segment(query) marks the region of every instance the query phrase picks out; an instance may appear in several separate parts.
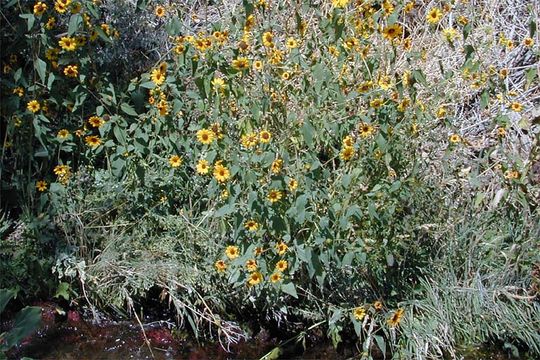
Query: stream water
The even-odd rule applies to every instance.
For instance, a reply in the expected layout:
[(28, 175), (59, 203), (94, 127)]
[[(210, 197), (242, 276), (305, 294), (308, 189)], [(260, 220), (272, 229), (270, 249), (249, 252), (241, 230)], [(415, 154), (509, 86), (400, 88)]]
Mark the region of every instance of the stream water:
[[(27, 339), (17, 348), (8, 352), (8, 359), (20, 359), (24, 357), (47, 360), (92, 360), (115, 359), (156, 359), (160, 360), (171, 359), (259, 359), (278, 345), (278, 339), (260, 337), (231, 346), (227, 352), (218, 342), (200, 344), (188, 337), (170, 330), (161, 321), (145, 326), (145, 334), (150, 343), (146, 343), (140, 326), (133, 322), (115, 322), (109, 321), (96, 324), (83, 320), (77, 312), (70, 311), (60, 321), (51, 308), (43, 311), (43, 327), (35, 334)], [(285, 347), (279, 359), (322, 359), (327, 360), (350, 359), (359, 359), (358, 351), (352, 345), (336, 351), (328, 342), (316, 342), (305, 349), (300, 345)], [(510, 359), (507, 354), (495, 351), (480, 349), (472, 349), (464, 353), (463, 360), (495, 360)]]

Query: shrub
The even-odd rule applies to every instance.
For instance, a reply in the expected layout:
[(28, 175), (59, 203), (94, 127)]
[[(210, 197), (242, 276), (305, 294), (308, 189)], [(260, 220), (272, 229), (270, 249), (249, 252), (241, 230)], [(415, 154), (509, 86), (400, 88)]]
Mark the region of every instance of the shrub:
[[(530, 18), (530, 33), (500, 35), (496, 45), (482, 23), (500, 21), (474, 18), (472, 5), (460, 4), (427, 7), (421, 4), (381, 2), (352, 4), (347, 1), (301, 4), (285, 17), (283, 2), (243, 2), (243, 9), (189, 28), (183, 7), (126, 3), (66, 2), (59, 0), (54, 3), (5, 3), (1, 10), (16, 20), (6, 28), (7, 55), (2, 91), (12, 94), (1, 106), (7, 123), (2, 190), (21, 194), (16, 206), (52, 217), (59, 239), (53, 244), (59, 253), (54, 271), (61, 277), (77, 281), (87, 301), (97, 305), (129, 309), (153, 287), (157, 285), (197, 334), (203, 322), (229, 331), (230, 339), (238, 340), (236, 327), (219, 319), (248, 313), (277, 321), (296, 318), (311, 324), (325, 324), (329, 336), (337, 346), (343, 332), (355, 332), (368, 353), (374, 343), (383, 351), (399, 352), (400, 323), (412, 317), (412, 311), (401, 306), (428, 286), (431, 273), (448, 264), (438, 258), (468, 257), (452, 229), (466, 219), (469, 209), (510, 222), (525, 210), (535, 220), (537, 184), (527, 174), (533, 163), (533, 129), (520, 114), (531, 106), (525, 92), (538, 86), (534, 65), (538, 49), (525, 41), (536, 33), (532, 10), (518, 5), (519, 16)], [(147, 49), (155, 45), (159, 50), (146, 61), (123, 62), (137, 46)], [(494, 62), (499, 56), (507, 66), (517, 57), (524, 65), (511, 73)], [(115, 15), (127, 8), (133, 16), (128, 25)], [(482, 111), (488, 115), (478, 124), (468, 125)], [(523, 149), (511, 148), (517, 138), (525, 139)], [(148, 38), (126, 41), (135, 34), (150, 34)], [(442, 252), (451, 243), (456, 252)]]

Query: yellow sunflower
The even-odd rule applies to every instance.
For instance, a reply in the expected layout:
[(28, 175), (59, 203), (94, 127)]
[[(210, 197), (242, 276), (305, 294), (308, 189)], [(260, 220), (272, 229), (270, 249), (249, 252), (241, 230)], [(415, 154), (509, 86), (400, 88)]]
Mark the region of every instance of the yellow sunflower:
[(403, 29), (401, 25), (397, 24), (393, 24), (384, 28), (382, 32), (384, 38), (390, 41), (392, 41), (397, 38), (401, 37), (403, 33)]
[(259, 134), (259, 139), (261, 143), (269, 143), (271, 139), (271, 135), (272, 136), (270, 132), (266, 130), (262, 130)]
[(404, 310), (405, 309), (401, 308), (397, 310), (387, 319), (387, 321), (388, 325), (393, 328), (394, 327), (398, 326), (402, 319), (404, 315)]
[(512, 102), (510, 106), (511, 110), (515, 111), (516, 112), (521, 112), (523, 108), (523, 105), (521, 103), (517, 102)]
[(183, 161), (181, 157), (177, 155), (172, 155), (168, 160), (171, 167), (175, 168), (180, 167)]
[(77, 65), (69, 65), (64, 68), (64, 75), (68, 77), (75, 78), (78, 76), (78, 69)]
[(85, 142), (86, 144), (94, 149), (98, 147), (102, 142), (100, 138), (98, 136), (92, 135), (90, 136), (86, 136), (85, 138)]
[(57, 136), (58, 138), (63, 139), (67, 138), (70, 134), (68, 130), (66, 129), (62, 129), (58, 131)]
[(261, 60), (257, 60), (253, 62), (253, 68), (258, 71), (260, 71), (263, 67), (263, 62)]
[(284, 242), (280, 242), (276, 244), (276, 249), (279, 255), (282, 255), (286, 253), (288, 249), (288, 247)]
[(197, 138), (200, 143), (207, 145), (212, 143), (215, 137), (215, 135), (213, 131), (206, 129), (203, 128), (197, 132)]
[(381, 107), (384, 103), (383, 99), (379, 98), (376, 98), (370, 101), (370, 107), (374, 108), (372, 109), (377, 109)]
[(47, 5), (44, 3), (40, 1), (34, 5), (33, 10), (34, 15), (39, 16), (43, 15), (43, 14), (47, 9)]
[(220, 183), (225, 183), (230, 177), (230, 171), (224, 166), (220, 164), (218, 164), (214, 166), (214, 170), (213, 174), (215, 179)]
[(362, 321), (364, 318), (366, 314), (366, 310), (362, 305), (361, 307), (357, 307), (353, 310), (353, 314), (354, 318), (358, 321)]
[(258, 284), (262, 282), (263, 278), (262, 274), (259, 272), (254, 272), (252, 273), (251, 273), (248, 279), (248, 284), (249, 286), (253, 286)]
[(345, 146), (341, 151), (339, 155), (340, 159), (344, 161), (348, 161), (352, 159), (355, 154), (355, 151), (353, 147), (349, 146)]
[(45, 181), (41, 180), (36, 183), (36, 188), (39, 192), (43, 192), (47, 190), (47, 183)]
[(253, 231), (251, 232), (257, 231), (259, 227), (259, 223), (256, 221), (252, 219), (246, 221), (244, 225), (244, 227), (249, 231)]
[(247, 270), (250, 272), (253, 272), (257, 270), (257, 263), (255, 259), (250, 259), (248, 260), (247, 260), (245, 265)]
[(281, 172), (283, 164), (283, 160), (281, 159), (278, 159), (274, 160), (271, 166), (271, 172), (274, 174), (278, 174)]
[(75, 39), (71, 37), (62, 37), (59, 41), (59, 43), (58, 43), (61, 48), (66, 51), (72, 51), (76, 50), (77, 46), (77, 44), (76, 39)]
[(269, 48), (274, 47), (273, 39), (273, 35), (272, 32), (268, 31), (268, 32), (263, 33), (262, 37), (262, 41), (264, 46)]
[(35, 113), (39, 111), (41, 107), (39, 102), (36, 100), (32, 100), (27, 103), (27, 108), (30, 112)]
[(205, 175), (209, 173), (210, 167), (209, 163), (208, 161), (204, 159), (200, 159), (197, 164), (196, 169), (197, 173), (201, 175)]
[(71, 0), (56, 0), (54, 8), (58, 13), (63, 14), (67, 11), (70, 4), (71, 4)]
[(240, 57), (232, 61), (232, 67), (237, 70), (242, 71), (243, 71), (249, 68), (249, 61), (247, 58), (243, 57)]
[(290, 37), (289, 37), (286, 42), (286, 47), (289, 49), (293, 49), (298, 47), (298, 43), (294, 38)]
[(282, 200), (281, 199), (283, 195), (281, 191), (280, 190), (272, 189), (268, 194), (267, 199), (272, 203), (274, 203), (280, 200)]
[(258, 137), (256, 133), (249, 133), (244, 135), (243, 135), (240, 140), (243, 147), (247, 149), (254, 147), (256, 144), (257, 146), (258, 138)]
[(275, 270), (280, 272), (284, 272), (288, 267), (288, 262), (285, 260), (281, 260), (279, 261), (278, 261), (275, 267)]
[(152, 70), (151, 75), (151, 80), (158, 86), (164, 83), (166, 76), (165, 72), (164, 74), (159, 68), (157, 69)]
[(95, 116), (91, 116), (88, 120), (89, 125), (95, 128), (98, 128), (105, 124), (105, 122), (101, 117)]
[(219, 260), (215, 262), (215, 267), (218, 272), (224, 272), (226, 270), (227, 266), (224, 260)]
[(270, 281), (273, 283), (276, 283), (282, 280), (282, 274), (278, 272), (274, 272), (270, 277)]
[(298, 187), (298, 181), (294, 179), (290, 179), (288, 183), (288, 187), (290, 191), (295, 191)]
[(449, 138), (449, 140), (452, 144), (456, 144), (460, 142), (461, 141), (461, 137), (460, 136), (456, 134), (452, 134)]
[(443, 15), (442, 11), (439, 8), (435, 7), (431, 9), (430, 9), (426, 15), (426, 19), (428, 23), (433, 24), (437, 24), (442, 19)]
[(375, 130), (373, 126), (369, 124), (364, 122), (359, 125), (359, 134), (362, 138), (366, 138), (372, 135), (374, 131)]
[(239, 250), (237, 246), (234, 246), (230, 245), (232, 246), (227, 246), (225, 253), (228, 258), (232, 260), (238, 257), (239, 257)]
[(528, 37), (523, 40), (523, 45), (530, 48), (534, 45), (534, 40), (530, 37)]
[(349, 2), (349, 0), (331, 0), (332, 4), (333, 7), (338, 8), (343, 8), (347, 6)]
[(155, 8), (155, 15), (160, 18), (165, 16), (166, 12), (165, 8), (163, 6), (159, 5)]

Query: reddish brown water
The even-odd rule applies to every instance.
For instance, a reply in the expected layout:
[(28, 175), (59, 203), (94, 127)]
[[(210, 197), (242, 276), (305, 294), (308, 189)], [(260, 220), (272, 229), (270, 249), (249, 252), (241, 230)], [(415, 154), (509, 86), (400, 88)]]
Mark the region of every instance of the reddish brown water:
[[(187, 359), (192, 360), (201, 359), (259, 359), (277, 346), (280, 341), (263, 336), (231, 346), (227, 351), (217, 342), (197, 343), (184, 334), (169, 329), (166, 324), (159, 322), (145, 325), (144, 332), (150, 344), (146, 343), (141, 327), (137, 323), (129, 322), (107, 322), (96, 324), (83, 320), (77, 312), (71, 311), (59, 320), (52, 305), (43, 309), (43, 327), (35, 334), (24, 341), (19, 347), (8, 354), (8, 359), (19, 359), (23, 357), (47, 360), (91, 360), (114, 359)], [(352, 345), (336, 351), (329, 343), (315, 343), (305, 349), (299, 344), (292, 344), (283, 348), (280, 359), (323, 359), (327, 360), (350, 359), (360, 359), (358, 352)], [(464, 360), (497, 360), (510, 359), (507, 354), (490, 350), (474, 349), (464, 353)]]
[[(69, 312), (66, 319), (60, 321), (53, 316), (44, 312), (44, 326), (35, 334), (24, 341), (18, 348), (11, 351), (8, 355), (8, 359), (19, 359), (23, 357), (47, 360), (91, 360), (114, 359), (156, 359), (160, 360), (171, 359), (259, 359), (278, 345), (278, 339), (254, 339), (231, 345), (227, 352), (218, 342), (197, 343), (193, 340), (186, 340), (186, 335), (168, 329), (166, 325), (161, 326), (159, 322), (144, 327), (146, 337), (150, 342), (149, 346), (145, 341), (141, 328), (137, 323), (129, 322), (105, 322), (101, 324), (93, 324), (84, 320), (75, 312)], [(294, 345), (284, 348), (282, 358), (293, 359), (344, 359), (353, 355), (350, 350), (340, 354), (327, 344), (308, 347), (305, 352), (300, 345)]]

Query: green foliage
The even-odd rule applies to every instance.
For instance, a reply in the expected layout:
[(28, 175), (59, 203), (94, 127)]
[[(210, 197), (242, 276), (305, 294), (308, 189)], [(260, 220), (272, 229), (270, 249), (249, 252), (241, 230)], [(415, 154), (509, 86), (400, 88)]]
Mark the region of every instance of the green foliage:
[[(25, 338), (31, 334), (40, 326), (41, 320), (41, 308), (37, 307), (26, 307), (16, 314), (12, 328), (8, 331), (0, 334), (0, 358), (5, 358), (5, 352), (20, 343)], [(14, 290), (0, 289), (0, 314), (3, 312), (7, 304), (16, 294)]]

